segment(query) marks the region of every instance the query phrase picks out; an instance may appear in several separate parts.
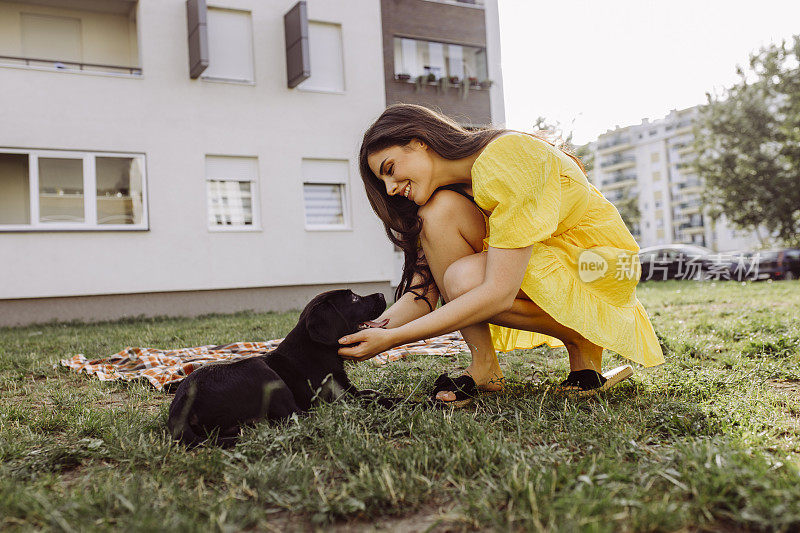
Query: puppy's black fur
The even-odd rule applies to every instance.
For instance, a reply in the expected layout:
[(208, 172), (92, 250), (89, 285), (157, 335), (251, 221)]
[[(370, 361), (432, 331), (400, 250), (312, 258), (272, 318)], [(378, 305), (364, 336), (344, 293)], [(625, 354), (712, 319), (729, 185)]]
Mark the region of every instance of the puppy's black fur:
[(337, 290), (320, 294), (305, 307), (295, 327), (274, 351), (267, 354), (229, 363), (212, 364), (197, 369), (181, 382), (169, 410), (168, 426), (173, 437), (189, 445), (196, 445), (206, 441), (225, 446), (235, 445), (241, 426), (264, 419), (280, 420), (309, 410), (317, 400), (332, 400), (345, 392), (361, 397), (370, 398), (387, 407), (394, 403), (391, 399), (382, 399), (373, 391), (359, 391), (352, 386), (344, 370), (343, 362), (338, 353), (338, 338), (356, 331), (360, 324), (377, 318), (387, 306), (380, 292), (362, 298), (349, 290)]

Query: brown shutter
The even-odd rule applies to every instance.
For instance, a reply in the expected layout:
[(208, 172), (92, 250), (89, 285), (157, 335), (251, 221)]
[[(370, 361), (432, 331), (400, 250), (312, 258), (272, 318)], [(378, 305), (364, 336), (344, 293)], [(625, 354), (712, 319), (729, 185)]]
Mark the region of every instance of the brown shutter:
[(209, 65), (209, 52), (207, 30), (207, 15), (206, 0), (186, 0), (187, 11), (188, 33), (189, 64), (190, 76), (193, 79), (197, 79)]
[(285, 39), (288, 88), (293, 88), (311, 76), (308, 37), (308, 21), (306, 4), (305, 0), (301, 0), (284, 15)]

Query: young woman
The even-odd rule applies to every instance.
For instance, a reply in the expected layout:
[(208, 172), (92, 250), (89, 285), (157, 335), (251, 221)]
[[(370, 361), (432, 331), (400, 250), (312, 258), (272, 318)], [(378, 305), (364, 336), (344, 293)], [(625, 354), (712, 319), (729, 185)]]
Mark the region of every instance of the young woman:
[[(472, 362), (464, 375), (452, 380), (444, 374), (436, 380), (433, 397), (440, 402), (465, 403), (476, 389), (501, 390), (503, 377), (495, 352), (541, 345), (566, 346), (571, 371), (560, 389), (586, 395), (605, 389), (630, 375), (630, 367), (607, 380), (600, 372), (604, 347), (648, 367), (664, 362), (657, 337), (635, 291), (640, 273), (636, 244), (617, 211), (587, 179), (579, 160), (533, 135), (503, 129), (465, 130), (452, 120), (420, 105), (399, 104), (388, 107), (365, 133), (359, 155), (360, 170), (370, 204), (383, 223), (389, 239), (403, 249), (406, 258), (395, 302), (376, 322), (388, 321), (384, 328), (370, 328), (340, 339), (342, 357), (362, 361), (395, 346), (459, 330), (471, 350)], [(434, 309), (440, 296), (447, 304)]]

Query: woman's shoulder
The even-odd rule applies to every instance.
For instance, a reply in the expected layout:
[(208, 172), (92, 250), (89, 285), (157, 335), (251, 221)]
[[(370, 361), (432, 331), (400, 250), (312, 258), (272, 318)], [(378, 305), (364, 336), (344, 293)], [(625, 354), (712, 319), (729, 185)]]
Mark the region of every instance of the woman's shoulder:
[(549, 143), (533, 135), (516, 131), (509, 131), (501, 134), (490, 141), (476, 159), (473, 166), (473, 175), (483, 169), (488, 170), (499, 164), (505, 166), (512, 164), (524, 164), (526, 157), (536, 159), (546, 157), (552, 147)]
[(518, 155), (522, 153), (526, 153), (534, 156), (549, 152), (552, 147), (549, 143), (533, 135), (516, 131), (509, 131), (501, 134), (493, 139), (486, 145), (476, 161), (493, 159), (511, 152), (513, 154)]

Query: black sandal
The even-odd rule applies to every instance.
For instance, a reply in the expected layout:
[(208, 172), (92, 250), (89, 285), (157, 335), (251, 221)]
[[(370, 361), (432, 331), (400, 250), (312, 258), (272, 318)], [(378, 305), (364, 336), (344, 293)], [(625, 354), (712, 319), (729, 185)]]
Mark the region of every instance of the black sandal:
[(632, 368), (628, 365), (624, 365), (602, 374), (592, 369), (586, 369), (578, 371), (571, 371), (566, 378), (556, 389), (557, 393), (569, 395), (576, 395), (582, 397), (595, 395), (600, 392), (606, 390), (632, 375)]
[[(459, 376), (454, 379), (445, 374), (441, 374), (434, 382), (434, 388), (428, 399), (429, 403), (435, 406), (447, 406), (455, 408), (463, 407), (472, 402), (478, 391), (477, 386), (473, 378), (467, 374)], [(443, 391), (453, 392), (456, 396), (455, 400), (451, 401), (440, 400), (436, 398), (437, 394)]]

